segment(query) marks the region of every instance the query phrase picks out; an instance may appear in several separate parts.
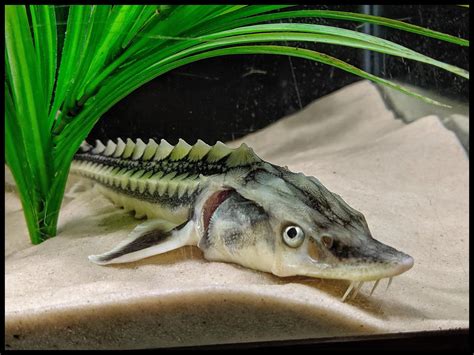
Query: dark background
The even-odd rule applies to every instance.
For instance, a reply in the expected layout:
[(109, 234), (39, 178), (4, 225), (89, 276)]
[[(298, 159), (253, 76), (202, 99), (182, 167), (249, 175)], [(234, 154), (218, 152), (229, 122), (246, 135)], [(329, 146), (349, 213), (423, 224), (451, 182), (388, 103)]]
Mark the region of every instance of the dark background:
[[(227, 141), (244, 136), (304, 107), (314, 100), (361, 79), (344, 71), (304, 59), (265, 55), (237, 55), (210, 59), (187, 65), (170, 72), (151, 81), (126, 97), (105, 114), (90, 134), (88, 140), (124, 138), (160, 139), (165, 138), (173, 145), (181, 137), (192, 144), (199, 138), (212, 145), (216, 140)], [(423, 88), (432, 90), (437, 94), (467, 102), (468, 98), (468, 81), (455, 75), (425, 64), (377, 54), (353, 48), (311, 43), (303, 43), (297, 45), (326, 53), (372, 73), (390, 79), (395, 79)], [(393, 18), (464, 38), (469, 40), (469, 10), (455, 5), (404, 5), (400, 6), (362, 5), (350, 5), (330, 6), (313, 5), (299, 7), (361, 12)], [(439, 60), (468, 69), (469, 49), (445, 42), (393, 29), (359, 23), (326, 19), (295, 19), (294, 22), (302, 22), (333, 25), (381, 36)]]

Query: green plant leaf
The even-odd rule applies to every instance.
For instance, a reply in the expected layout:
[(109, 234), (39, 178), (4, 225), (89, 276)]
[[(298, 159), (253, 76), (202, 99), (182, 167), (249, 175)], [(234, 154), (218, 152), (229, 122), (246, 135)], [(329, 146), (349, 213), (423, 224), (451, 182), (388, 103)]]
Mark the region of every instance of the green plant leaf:
[(37, 188), (44, 193), (48, 190), (50, 175), (50, 165), (48, 133), (44, 121), (47, 117), (47, 111), (44, 88), (40, 85), (34, 85), (30, 83), (41, 83), (40, 69), (32, 39), (25, 6), (15, 5), (6, 5), (5, 10), (5, 38), (8, 67), (10, 71), (9, 77), (11, 81), (9, 85), (11, 91), (13, 104), (15, 108), (15, 113), (10, 119), (17, 119), (19, 137), (29, 144), (25, 145), (27, 161), (34, 175), (34, 181), (38, 184)]
[(378, 16), (357, 13), (337, 11), (327, 10), (297, 10), (295, 11), (287, 11), (242, 18), (236, 20), (232, 22), (216, 21), (213, 25), (208, 27), (201, 33), (196, 33), (196, 35), (200, 35), (248, 25), (265, 22), (293, 18), (328, 18), (338, 20), (342, 20), (375, 24), (417, 34), (424, 36), (433, 38), (463, 46), (469, 46), (469, 41), (461, 38), (422, 27), (414, 25), (401, 21)]
[[(461, 76), (468, 78), (468, 73), (462, 69), (443, 63), (422, 55), (409, 49), (375, 37), (351, 31), (338, 31), (332, 27), (311, 25), (295, 26), (283, 23), (282, 30), (287, 29), (304, 30), (311, 33), (294, 33), (288, 32), (266, 33), (253, 33), (262, 30), (278, 30), (278, 25), (260, 25), (222, 32), (208, 36), (203, 36), (198, 39), (184, 43), (177, 43), (154, 57), (150, 54), (131, 68), (126, 69), (121, 73), (117, 75), (117, 79), (121, 76), (138, 78), (145, 75), (147, 68), (154, 66), (160, 66), (192, 54), (225, 46), (261, 42), (292, 41), (302, 41), (321, 42), (363, 48), (411, 59), (438, 66)], [(243, 33), (246, 35), (223, 37), (230, 34), (239, 34)], [(340, 33), (345, 36), (332, 35), (332, 33)]]
[(81, 57), (81, 54), (84, 49), (83, 45), (86, 40), (88, 29), (88, 25), (92, 10), (91, 6), (83, 5), (71, 5), (69, 8), (66, 33), (63, 46), (61, 59), (53, 104), (49, 116), (50, 128), (54, 123), (56, 127), (60, 127), (62, 117), (58, 116), (58, 112), (68, 94), (71, 90), (71, 86), (76, 79), (76, 73), (79, 68), (77, 64), (77, 59)]
[(17, 121), (14, 117), (16, 110), (9, 87), (5, 84), (5, 148), (6, 160), (15, 180), (18, 193), (22, 203), (27, 227), (33, 244), (39, 244), (41, 240), (36, 232), (37, 226), (36, 203), (38, 196), (36, 192), (35, 187), (31, 182), (34, 181), (29, 164), (25, 164), (28, 158), (26, 157), (27, 150), (22, 141), (18, 141), (15, 137), (21, 137), (22, 133)]
[(112, 9), (111, 5), (96, 5), (92, 6), (90, 19), (86, 28), (85, 40), (83, 46), (84, 50), (82, 50), (79, 59), (76, 63), (78, 67), (76, 74), (76, 80), (70, 84), (70, 93), (64, 102), (63, 106), (67, 108), (72, 108), (76, 103), (77, 94), (85, 84), (87, 81), (86, 75), (95, 56), (94, 56), (101, 41), (104, 34), (108, 31), (107, 26), (107, 21)]
[[(289, 5), (253, 6), (246, 6), (238, 9), (233, 6), (217, 6), (178, 6), (170, 8), (163, 16), (164, 18), (157, 17), (152, 26), (148, 28), (146, 33), (142, 32), (138, 33), (139, 38), (109, 66), (105, 69), (84, 89), (79, 92), (78, 98), (81, 102), (89, 98), (96, 89), (100, 83), (119, 67), (126, 66), (126, 61), (129, 60), (133, 61), (132, 56), (143, 57), (147, 53), (158, 53), (160, 48), (165, 48), (174, 41), (186, 38), (186, 33), (192, 29), (195, 29), (223, 16), (233, 18), (241, 16), (248, 16), (266, 12), (281, 8), (287, 7)], [(217, 16), (215, 10), (220, 8), (220, 16)], [(188, 19), (184, 24), (182, 20), (184, 18)]]
[(56, 75), (57, 55), (57, 35), (56, 30), (57, 26), (56, 21), (54, 6), (50, 5), (30, 5), (30, 10), (32, 22), (32, 28), (34, 36), (34, 41), (37, 59), (41, 69), (40, 73), (45, 91), (45, 101), (44, 106), (49, 109), (51, 102)]
[(99, 71), (103, 68), (104, 64), (119, 51), (123, 48), (121, 46), (129, 31), (137, 20), (140, 15), (141, 7), (130, 5), (114, 5), (104, 28), (108, 28), (96, 49), (96, 52), (91, 63), (88, 71), (85, 77), (85, 82), (89, 81), (91, 77), (95, 77)]
[(123, 48), (127, 47), (132, 40), (136, 39), (137, 34), (152, 18), (158, 9), (158, 5), (147, 5), (142, 8), (135, 22), (130, 30), (125, 36), (122, 42), (121, 47)]
[[(283, 33), (279, 36), (274, 36), (274, 40), (289, 41), (304, 41), (321, 42), (354, 47), (366, 49), (414, 60), (433, 65), (465, 78), (469, 78), (469, 72), (461, 68), (438, 61), (390, 41), (370, 35), (336, 27), (319, 25), (288, 23), (278, 23), (280, 24), (258, 25), (241, 27), (234, 29), (216, 33), (210, 35), (199, 37), (200, 40), (206, 41), (220, 38), (240, 35), (257, 34), (254, 38), (257, 39), (260, 35), (263, 41), (270, 41), (272, 37), (267, 34), (267, 32), (272, 32)], [(284, 33), (291, 33), (284, 31), (299, 32), (316, 35), (297, 36), (299, 35), (287, 35), (285, 39)], [(238, 37), (244, 44), (246, 41), (245, 36)]]
[[(281, 10), (296, 5), (262, 5), (260, 6), (248, 5), (229, 13), (224, 13), (219, 16), (214, 18), (212, 22), (207, 22), (197, 26), (193, 27), (193, 31), (188, 33), (184, 32), (185, 36), (195, 37), (203, 34), (207, 34), (241, 26), (233, 24), (240, 20), (245, 19), (257, 18), (257, 15), (262, 15), (269, 12)], [(259, 23), (264, 21), (251, 22), (249, 24)], [(288, 11), (283, 12), (288, 14)]]

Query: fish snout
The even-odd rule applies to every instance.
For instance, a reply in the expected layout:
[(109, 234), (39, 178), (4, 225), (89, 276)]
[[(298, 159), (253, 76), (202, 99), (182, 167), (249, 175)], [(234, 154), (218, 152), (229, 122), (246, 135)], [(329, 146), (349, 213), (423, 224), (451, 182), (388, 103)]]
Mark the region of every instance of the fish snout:
[(410, 256), (406, 254), (399, 252), (401, 255), (398, 259), (395, 265), (395, 270), (397, 274), (400, 274), (412, 268), (414, 264), (414, 259)]
[(371, 256), (376, 262), (378, 264), (386, 265), (385, 272), (386, 276), (393, 276), (398, 275), (405, 272), (414, 266), (414, 259), (409, 255), (397, 250), (394, 248), (375, 240), (375, 248), (371, 250)]

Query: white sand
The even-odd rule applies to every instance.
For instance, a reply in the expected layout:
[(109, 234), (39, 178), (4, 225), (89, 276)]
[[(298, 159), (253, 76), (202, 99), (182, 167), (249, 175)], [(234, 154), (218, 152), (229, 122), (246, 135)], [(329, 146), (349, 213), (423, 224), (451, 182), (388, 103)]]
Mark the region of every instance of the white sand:
[(416, 264), (410, 271), (394, 279), (392, 286), (385, 293), (385, 282), (369, 297), (371, 285), (366, 283), (355, 300), (341, 304), (340, 298), (348, 286), (348, 282), (293, 277), (284, 279), (230, 264), (205, 261), (197, 248), (189, 247), (129, 264), (103, 267), (89, 263), (87, 256), (108, 250), (122, 240), (138, 222), (89, 188), (65, 198), (60, 216), (58, 236), (36, 246), (30, 245), (18, 198), (6, 189), (6, 340), (7, 348), (74, 349), (139, 348), (324, 337), (342, 337), (362, 334), (391, 333), (460, 328), (468, 328), (468, 158), (453, 133), (444, 128), (437, 117), (427, 116), (407, 126), (395, 119), (385, 107), (377, 90), (368, 82), (359, 82), (315, 102), (300, 112), (242, 139), (264, 159), (316, 177), (331, 190), (341, 195), (350, 205), (364, 213), (375, 238), (413, 256)]

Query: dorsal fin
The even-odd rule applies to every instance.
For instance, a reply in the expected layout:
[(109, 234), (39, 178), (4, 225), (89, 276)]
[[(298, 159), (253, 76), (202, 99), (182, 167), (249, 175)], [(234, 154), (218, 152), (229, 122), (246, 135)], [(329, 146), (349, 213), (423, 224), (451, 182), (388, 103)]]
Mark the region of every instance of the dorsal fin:
[(92, 147), (85, 142), (81, 145), (81, 151), (86, 152), (119, 158), (144, 161), (151, 160), (159, 161), (168, 158), (175, 161), (185, 159), (191, 162), (196, 162), (201, 160), (205, 160), (209, 163), (214, 163), (221, 160), (223, 164), (230, 168), (249, 165), (253, 163), (260, 162), (261, 160), (250, 147), (243, 143), (237, 148), (232, 148), (218, 140), (215, 145), (210, 146), (198, 138), (193, 147), (181, 138), (174, 147), (163, 138), (158, 145), (152, 138), (146, 145), (139, 137), (135, 142), (129, 138), (126, 139), (126, 143), (119, 137), (116, 144), (109, 139), (106, 146), (99, 140), (96, 141), (96, 146)]

